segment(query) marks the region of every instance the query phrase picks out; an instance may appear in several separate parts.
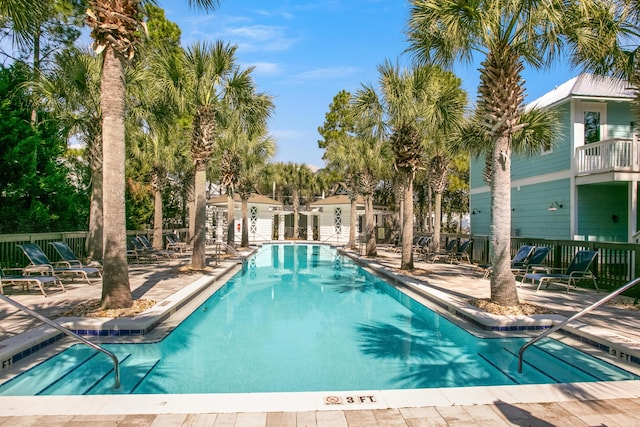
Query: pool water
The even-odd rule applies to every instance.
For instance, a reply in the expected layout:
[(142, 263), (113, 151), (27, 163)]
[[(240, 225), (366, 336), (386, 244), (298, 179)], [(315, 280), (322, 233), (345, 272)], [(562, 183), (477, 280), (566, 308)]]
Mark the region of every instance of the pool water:
[(276, 244), (262, 247), (235, 276), (196, 310), (161, 342), (148, 344), (105, 344), (121, 361), (122, 388), (113, 391), (112, 365), (106, 357), (85, 346), (76, 345), (1, 386), (0, 395), (134, 393), (143, 394), (335, 391), (397, 389), (629, 380), (637, 376), (551, 339), (546, 339), (527, 350), (523, 374), (517, 373), (517, 352), (526, 339), (480, 339), (403, 294), (326, 245)]

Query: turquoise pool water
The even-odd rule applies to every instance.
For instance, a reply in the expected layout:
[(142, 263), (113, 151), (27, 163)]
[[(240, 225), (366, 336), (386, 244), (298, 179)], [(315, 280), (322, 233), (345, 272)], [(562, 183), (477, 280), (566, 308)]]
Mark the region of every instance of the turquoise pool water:
[(277, 244), (263, 247), (247, 261), (246, 267), (196, 310), (161, 342), (149, 344), (109, 344), (105, 346), (121, 359), (122, 389), (113, 390), (112, 364), (105, 356), (83, 346), (76, 345), (1, 386), (0, 395), (135, 393), (144, 394), (335, 391), (420, 388), (598, 381), (637, 379), (634, 375), (554, 340), (546, 339), (527, 351), (523, 374), (517, 374), (517, 353), (524, 339), (479, 339), (408, 297), (329, 247), (320, 245)]

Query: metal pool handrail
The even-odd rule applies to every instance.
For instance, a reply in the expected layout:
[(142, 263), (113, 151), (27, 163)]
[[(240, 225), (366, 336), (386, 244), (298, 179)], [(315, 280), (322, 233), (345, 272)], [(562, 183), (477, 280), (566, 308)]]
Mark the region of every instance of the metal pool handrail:
[(640, 278), (636, 278), (622, 286), (590, 306), (575, 314), (559, 324), (554, 326), (526, 343), (520, 348), (518, 358), (518, 373), (522, 373), (523, 355), (524, 351), (530, 346), (541, 339), (558, 330), (565, 326), (569, 323), (579, 318), (623, 292), (639, 283), (640, 283)]
[(105, 354), (111, 358), (114, 364), (115, 386), (116, 389), (120, 388), (120, 371), (118, 358), (111, 352), (77, 334), (57, 323), (24, 306), (8, 297), (0, 293), (0, 300), (2, 300), (35, 318), (71, 337)]

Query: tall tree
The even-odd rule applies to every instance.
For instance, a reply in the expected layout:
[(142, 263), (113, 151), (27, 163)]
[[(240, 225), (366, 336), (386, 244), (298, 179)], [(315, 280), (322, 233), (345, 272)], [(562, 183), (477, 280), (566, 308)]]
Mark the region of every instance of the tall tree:
[(293, 209), (293, 234), (292, 238), (296, 241), (299, 237), (299, 218), (301, 195), (312, 186), (313, 178), (313, 173), (309, 167), (304, 164), (290, 163), (283, 164), (282, 174), (280, 178), (283, 185), (290, 190)]
[(91, 52), (74, 48), (57, 53), (52, 71), (45, 73), (40, 80), (34, 83), (34, 91), (44, 102), (46, 107), (62, 121), (68, 131), (68, 138), (73, 136), (83, 143), (84, 148), (83, 153), (91, 168), (91, 193), (89, 205), (89, 214), (88, 235), (86, 241), (87, 258), (91, 260), (102, 260), (103, 241), (102, 194), (102, 121), (100, 105), (100, 61)]
[(66, 150), (65, 128), (67, 124), (45, 110), (38, 114), (44, 119), (35, 126), (30, 124), (31, 111), (35, 108), (31, 102), (32, 96), (26, 85), (31, 77), (31, 70), (24, 63), (18, 62), (7, 69), (0, 66), (0, 154), (0, 233), (25, 233), (53, 231), (70, 231), (84, 228), (86, 224), (87, 212), (85, 187), (86, 183), (82, 176), (74, 172), (69, 161), (65, 156)]
[[(125, 238), (126, 234), (124, 181), (125, 147), (125, 130), (124, 115), (125, 93), (124, 62), (134, 57), (143, 16), (140, 0), (90, 0), (87, 14), (96, 53), (104, 55), (101, 82), (101, 106), (103, 117), (102, 131), (103, 143), (103, 173), (104, 182), (103, 203), (104, 225), (104, 273), (102, 299), (102, 308), (123, 308), (132, 306), (132, 299), (129, 281)], [(188, 4), (199, 6), (206, 10), (211, 10), (219, 3), (214, 0), (192, 0)]]
[(553, 1), (443, 0), (414, 0), (408, 24), (410, 47), (418, 63), (434, 63), (449, 67), (459, 60), (470, 61), (476, 53), (481, 56), (477, 109), (485, 133), (492, 143), (491, 162), (491, 200), (490, 255), (492, 259), (491, 300), (502, 305), (515, 305), (519, 302), (514, 278), (510, 268), (511, 196), (510, 165), (513, 135), (528, 124), (522, 121), (525, 89), (522, 74), (525, 64), (536, 69), (552, 64), (564, 51), (573, 65), (596, 64), (603, 72), (610, 58), (618, 58), (619, 42), (627, 39), (633, 26), (623, 25), (630, 17), (626, 2), (591, 0), (576, 2)]

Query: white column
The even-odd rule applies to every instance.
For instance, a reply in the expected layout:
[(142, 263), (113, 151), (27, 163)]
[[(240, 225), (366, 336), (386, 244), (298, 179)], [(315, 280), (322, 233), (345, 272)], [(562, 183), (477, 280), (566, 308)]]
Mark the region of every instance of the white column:
[(628, 207), (628, 242), (635, 242), (634, 236), (637, 230), (638, 230), (637, 226), (638, 192), (638, 181), (633, 180), (629, 184)]
[(278, 236), (278, 240), (283, 241), (285, 240), (285, 217), (284, 213), (280, 213), (279, 216), (279, 223)]

